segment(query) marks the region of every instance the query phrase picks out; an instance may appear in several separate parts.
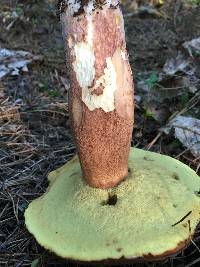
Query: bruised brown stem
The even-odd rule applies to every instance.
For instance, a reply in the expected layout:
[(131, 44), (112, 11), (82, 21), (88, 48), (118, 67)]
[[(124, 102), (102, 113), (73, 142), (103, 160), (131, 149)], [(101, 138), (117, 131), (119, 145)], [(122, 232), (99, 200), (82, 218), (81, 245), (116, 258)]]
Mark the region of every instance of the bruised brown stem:
[(123, 19), (122, 14), (117, 1), (113, 0), (107, 1), (82, 1), (68, 0), (66, 10), (61, 16), (62, 27), (66, 47), (68, 63), (70, 67), (70, 72), (71, 86), (69, 100), (69, 105), (73, 131), (84, 178), (90, 186), (100, 188), (107, 188), (114, 187), (128, 175), (128, 158), (131, 141), (133, 122), (133, 88), (132, 75), (127, 54), (125, 40)]

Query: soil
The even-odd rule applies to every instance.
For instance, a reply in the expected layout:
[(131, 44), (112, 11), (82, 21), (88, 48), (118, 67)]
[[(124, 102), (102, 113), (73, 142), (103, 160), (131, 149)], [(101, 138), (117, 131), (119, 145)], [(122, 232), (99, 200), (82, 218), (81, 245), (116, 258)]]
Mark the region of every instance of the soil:
[[(30, 202), (44, 193), (47, 187), (47, 176), (49, 172), (61, 166), (73, 157), (76, 151), (70, 128), (67, 103), (69, 83), (60, 24), (56, 14), (56, 3), (52, 0), (1, 0), (0, 11), (0, 47), (15, 50), (25, 50), (39, 57), (28, 66), (29, 72), (22, 72), (17, 76), (6, 75), (0, 82), (0, 266), (33, 266), (78, 266), (59, 258), (41, 247), (28, 232), (24, 224), (24, 212)], [(142, 97), (141, 101), (136, 102), (136, 117), (132, 144), (140, 148), (148, 149), (175, 157), (192, 167), (196, 171), (200, 171), (200, 164), (199, 157), (196, 157), (177, 140), (172, 133), (166, 135), (159, 130), (174, 113), (189, 114), (196, 117), (200, 117), (198, 108), (200, 103), (199, 95), (189, 92), (185, 101), (180, 101), (180, 97), (185, 96), (185, 90), (178, 93), (171, 99), (165, 99), (160, 106), (165, 106), (164, 119), (158, 120), (153, 116), (149, 116), (146, 109), (144, 96), (138, 85), (141, 80), (146, 80), (154, 73), (159, 74), (168, 59), (176, 56), (183, 48), (182, 44), (187, 41), (200, 36), (200, 6), (192, 4), (187, 4), (183, 1), (166, 1), (162, 6), (153, 1), (154, 12), (138, 11), (145, 4), (142, 0), (133, 6), (134, 1), (123, 1), (123, 8), (128, 49), (136, 87), (135, 92), (136, 96)], [(197, 229), (197, 235), (191, 245), (179, 255), (172, 257), (161, 263), (139, 263), (131, 266), (186, 266), (200, 266), (200, 241)], [(194, 61), (197, 77), (200, 82), (200, 59), (196, 57)], [(166, 93), (170, 94), (168, 87), (174, 87), (176, 82), (173, 78), (167, 83), (162, 84), (166, 89)], [(7, 15), (17, 11), (18, 16), (14, 19)], [(200, 89), (199, 82), (196, 89)]]

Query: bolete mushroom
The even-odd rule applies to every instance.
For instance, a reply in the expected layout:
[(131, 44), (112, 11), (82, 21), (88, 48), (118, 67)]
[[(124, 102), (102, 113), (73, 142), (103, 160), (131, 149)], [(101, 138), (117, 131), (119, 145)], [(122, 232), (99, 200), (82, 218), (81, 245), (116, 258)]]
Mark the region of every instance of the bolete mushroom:
[(49, 176), (50, 185), (46, 193), (31, 203), (25, 213), (26, 225), (29, 230), (41, 245), (64, 258), (84, 262), (104, 262), (117, 263), (142, 259), (153, 260), (159, 260), (176, 253), (187, 246), (193, 236), (200, 218), (200, 180), (197, 174), (187, 166), (176, 160), (167, 156), (130, 147), (133, 123), (133, 85), (131, 71), (126, 50), (123, 19), (117, 0), (66, 0), (65, 7), (61, 15), (62, 28), (66, 47), (68, 64), (70, 69), (71, 86), (69, 104), (72, 126), (78, 153), (76, 157), (59, 169), (52, 172)]

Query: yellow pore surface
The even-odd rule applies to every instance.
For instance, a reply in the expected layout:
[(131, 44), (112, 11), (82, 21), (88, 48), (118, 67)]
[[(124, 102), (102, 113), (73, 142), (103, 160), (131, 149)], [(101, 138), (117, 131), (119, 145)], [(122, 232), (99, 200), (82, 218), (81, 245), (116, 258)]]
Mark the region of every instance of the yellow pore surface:
[(82, 179), (81, 169), (77, 156), (72, 160), (59, 169), (49, 174), (50, 185), (46, 193), (41, 197), (33, 201), (25, 212), (26, 226), (42, 246), (65, 258), (83, 261), (99, 261), (109, 259), (118, 259), (122, 257), (126, 259), (133, 259), (150, 255), (157, 257), (161, 256), (165, 253), (170, 254), (172, 250), (176, 252), (180, 247), (180, 243), (190, 240), (200, 219), (200, 177), (186, 165), (170, 157), (134, 148), (130, 150), (129, 165), (129, 177), (115, 188), (105, 190), (90, 188)]

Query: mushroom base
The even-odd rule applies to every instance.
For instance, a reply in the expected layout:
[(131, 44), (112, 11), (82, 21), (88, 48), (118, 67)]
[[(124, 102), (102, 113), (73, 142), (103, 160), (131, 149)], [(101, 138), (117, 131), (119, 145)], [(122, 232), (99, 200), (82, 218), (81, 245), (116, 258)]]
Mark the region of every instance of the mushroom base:
[(155, 153), (133, 148), (130, 153), (129, 160), (129, 177), (115, 188), (105, 190), (92, 188), (88, 186), (82, 178), (80, 165), (77, 156), (62, 167), (50, 173), (49, 178), (50, 185), (46, 193), (31, 203), (25, 213), (26, 226), (41, 245), (64, 258), (84, 262), (100, 262), (119, 263), (123, 261), (131, 261), (144, 259), (149, 260), (159, 260), (176, 253), (187, 246), (193, 236), (200, 218), (200, 178), (191, 168), (172, 158)]

